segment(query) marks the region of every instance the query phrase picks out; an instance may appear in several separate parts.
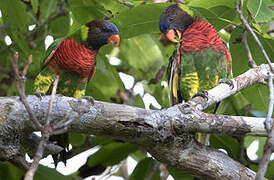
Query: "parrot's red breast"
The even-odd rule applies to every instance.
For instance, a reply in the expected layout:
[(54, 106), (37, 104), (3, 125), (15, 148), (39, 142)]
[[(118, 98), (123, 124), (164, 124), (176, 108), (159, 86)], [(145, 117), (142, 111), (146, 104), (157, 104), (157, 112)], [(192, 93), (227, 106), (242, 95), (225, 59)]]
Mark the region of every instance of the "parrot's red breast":
[(73, 72), (77, 73), (80, 77), (85, 77), (92, 78), (94, 69), (96, 63), (96, 59), (97, 51), (86, 48), (85, 46), (77, 42), (72, 38), (73, 39), (62, 39), (62, 41), (60, 45), (54, 54), (53, 58), (56, 64), (57, 64), (68, 72)]

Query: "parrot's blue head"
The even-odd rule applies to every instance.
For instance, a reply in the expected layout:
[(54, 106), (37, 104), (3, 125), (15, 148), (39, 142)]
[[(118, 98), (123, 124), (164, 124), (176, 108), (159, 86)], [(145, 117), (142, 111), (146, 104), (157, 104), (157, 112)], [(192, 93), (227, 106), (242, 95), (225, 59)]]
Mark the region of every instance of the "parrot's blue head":
[(120, 41), (119, 33), (118, 29), (115, 24), (112, 23), (104, 20), (95, 20), (86, 24), (86, 25), (88, 28), (88, 32), (87, 43), (91, 48), (92, 49), (97, 50), (102, 46), (106, 44), (112, 44), (118, 46)]
[(182, 34), (187, 28), (190, 24), (192, 24), (194, 20), (193, 17), (188, 14), (179, 7), (178, 4), (174, 4), (167, 7), (161, 15), (160, 17), (159, 26), (161, 33), (165, 34), (165, 35), (170, 41), (175, 42), (179, 42), (181, 38)]
[(168, 19), (167, 15), (163, 14), (160, 16), (159, 26), (160, 32), (164, 34), (166, 34), (167, 33), (169, 29), (170, 23), (168, 20)]

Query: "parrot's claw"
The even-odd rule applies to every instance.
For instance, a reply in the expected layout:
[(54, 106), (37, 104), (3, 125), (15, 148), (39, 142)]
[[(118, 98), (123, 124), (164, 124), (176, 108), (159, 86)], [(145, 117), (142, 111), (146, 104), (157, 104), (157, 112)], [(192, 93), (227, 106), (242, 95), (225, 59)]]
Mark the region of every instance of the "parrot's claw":
[(94, 104), (95, 99), (91, 96), (84, 96), (83, 99), (85, 99), (91, 103), (93, 106)]
[(227, 78), (223, 78), (218, 81), (218, 84), (223, 83), (224, 83), (228, 84), (231, 89), (234, 89), (234, 86), (233, 81)]
[(205, 98), (207, 101), (208, 99), (208, 92), (204, 90), (203, 90), (201, 91), (200, 91), (193, 96), (192, 98), (198, 97), (199, 96)]
[(34, 95), (38, 97), (38, 99), (39, 97), (41, 101), (42, 99), (45, 95), (45, 93), (41, 92), (35, 92)]

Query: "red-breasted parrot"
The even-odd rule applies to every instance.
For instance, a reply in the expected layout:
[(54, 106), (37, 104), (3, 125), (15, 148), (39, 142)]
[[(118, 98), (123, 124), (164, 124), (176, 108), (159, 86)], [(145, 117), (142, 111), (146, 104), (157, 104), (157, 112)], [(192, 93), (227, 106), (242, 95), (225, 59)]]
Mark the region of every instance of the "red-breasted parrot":
[[(209, 22), (193, 17), (180, 8), (178, 4), (174, 4), (167, 7), (161, 15), (159, 23), (159, 28), (162, 34), (170, 41), (177, 43), (177, 47), (169, 60), (169, 63), (167, 71), (167, 75), (169, 83), (171, 105), (179, 104), (183, 101), (187, 101), (197, 94), (215, 87), (220, 79), (224, 79), (229, 77), (231, 73), (232, 59), (225, 42), (218, 34), (216, 30)], [(201, 136), (198, 132), (198, 141), (202, 142)]]
[[(82, 38), (80, 42), (76, 42), (73, 38), (69, 39), (62, 38), (54, 41), (47, 50), (42, 62), (42, 67), (40, 73), (36, 77), (34, 84), (34, 90), (36, 94), (48, 94), (55, 79), (55, 75), (59, 75), (60, 79), (58, 83), (57, 94), (60, 94), (77, 98), (82, 98), (85, 94), (87, 84), (93, 76), (95, 72), (96, 58), (99, 50), (103, 45), (110, 44), (118, 45), (120, 41), (120, 38), (118, 34), (118, 29), (113, 23), (103, 20), (93, 20), (82, 27)], [(57, 136), (52, 136), (50, 140), (54, 140), (65, 149), (59, 155), (52, 155), (56, 165), (60, 161), (66, 162), (66, 149), (68, 145), (68, 134), (62, 134)]]

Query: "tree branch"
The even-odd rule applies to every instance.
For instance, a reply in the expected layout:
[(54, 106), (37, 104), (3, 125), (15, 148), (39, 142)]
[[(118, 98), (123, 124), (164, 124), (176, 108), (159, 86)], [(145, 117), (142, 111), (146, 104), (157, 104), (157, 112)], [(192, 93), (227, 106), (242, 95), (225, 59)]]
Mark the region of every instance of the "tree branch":
[(32, 112), (31, 108), (30, 108), (28, 103), (26, 101), (25, 88), (25, 84), (26, 78), (25, 76), (27, 72), (28, 67), (32, 60), (32, 56), (29, 56), (28, 61), (25, 67), (24, 66), (23, 74), (21, 77), (19, 74), (18, 61), (19, 57), (18, 52), (16, 52), (13, 57), (10, 54), (9, 56), (10, 62), (12, 65), (13, 70), (15, 74), (16, 84), (16, 85), (20, 99), (24, 105), (29, 115), (31, 120), (40, 131), (42, 128), (42, 126)]
[[(198, 97), (186, 103), (173, 106), (167, 109), (159, 110), (147, 110), (130, 106), (96, 101), (93, 105), (85, 99), (78, 99), (70, 97), (60, 96), (56, 96), (52, 109), (51, 117), (55, 122), (62, 121), (65, 117), (74, 123), (68, 125), (68, 131), (72, 132), (108, 136), (125, 141), (137, 144), (144, 148), (158, 160), (174, 167), (184, 172), (197, 176), (202, 176), (215, 179), (234, 179), (255, 178), (255, 173), (218, 150), (198, 144), (194, 139), (192, 133), (199, 131), (237, 136), (250, 135), (266, 135), (266, 131), (264, 125), (264, 118), (217, 115), (209, 114), (198, 111), (233, 94), (245, 88), (254, 84), (259, 83), (268, 78), (267, 74), (270, 70), (269, 66), (265, 64), (252, 69), (233, 79), (234, 87), (232, 90), (227, 84), (221, 84), (209, 91), (209, 100)], [(25, 135), (23, 132), (31, 132), (37, 130), (37, 127), (30, 123), (29, 116), (18, 97), (1, 97), (0, 100), (1, 111), (0, 116), (0, 135), (5, 141), (2, 146), (13, 143), (20, 146)], [(46, 123), (46, 117), (48, 104), (50, 97), (46, 96), (41, 99), (36, 96), (27, 96), (27, 101), (41, 124)]]
[(271, 65), (271, 62), (269, 58), (260, 41), (253, 30), (252, 29), (247, 21), (244, 17), (241, 10), (241, 5), (239, 0), (236, 0), (236, 10), (239, 15), (240, 18), (243, 24), (252, 35), (254, 39), (258, 45), (262, 52), (265, 57), (266, 60), (270, 67), (272, 73), (274, 73), (274, 69)]
[(258, 172), (255, 179), (258, 180), (262, 180), (264, 176), (268, 166), (272, 152), (274, 151), (274, 124), (272, 119), (271, 119), (273, 111), (274, 92), (273, 91), (273, 76), (272, 72), (269, 72), (269, 81), (268, 79), (269, 87), (269, 104), (267, 116), (265, 122), (265, 126), (267, 131), (269, 132), (267, 140), (265, 144), (264, 145), (264, 153), (262, 158), (259, 163)]

